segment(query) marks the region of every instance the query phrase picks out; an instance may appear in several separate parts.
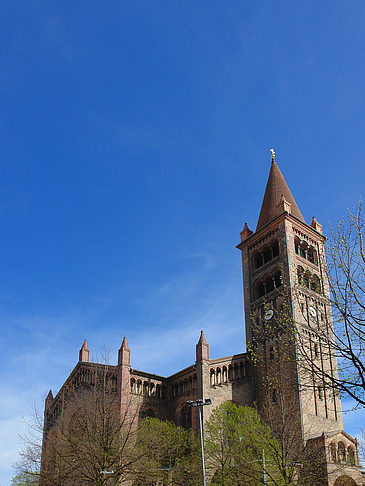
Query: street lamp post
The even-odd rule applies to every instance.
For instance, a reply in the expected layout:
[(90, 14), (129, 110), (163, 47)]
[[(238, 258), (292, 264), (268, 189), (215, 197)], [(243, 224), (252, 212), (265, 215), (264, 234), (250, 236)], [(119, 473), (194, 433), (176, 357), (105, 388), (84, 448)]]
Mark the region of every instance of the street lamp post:
[(204, 453), (203, 434), (202, 413), (202, 408), (207, 405), (211, 405), (212, 403), (210, 398), (206, 398), (204, 402), (203, 399), (197, 399), (196, 401), (192, 401), (192, 400), (187, 401), (187, 405), (191, 407), (196, 407), (198, 408), (199, 420), (200, 429), (201, 447), (202, 463), (203, 481), (203, 486), (206, 486), (205, 475), (205, 468)]

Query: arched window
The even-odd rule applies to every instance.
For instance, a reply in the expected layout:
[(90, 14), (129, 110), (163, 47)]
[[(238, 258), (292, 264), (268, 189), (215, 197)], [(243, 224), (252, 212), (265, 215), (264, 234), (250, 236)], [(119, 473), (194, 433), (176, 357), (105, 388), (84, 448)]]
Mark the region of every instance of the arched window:
[(265, 290), (267, 294), (268, 293), (274, 290), (274, 281), (272, 276), (271, 275), (266, 277), (264, 282), (265, 286)]
[(274, 277), (274, 282), (275, 288), (279, 288), (282, 284), (282, 278), (281, 271), (279, 270), (275, 272)]
[(317, 253), (315, 249), (311, 246), (310, 246), (308, 250), (307, 257), (308, 261), (309, 261), (314, 264), (317, 264)]
[(261, 252), (257, 252), (254, 256), (255, 268), (258, 268), (262, 266), (264, 262), (263, 258), (263, 254)]
[(298, 237), (295, 237), (294, 241), (295, 249), (296, 254), (299, 255), (300, 253), (300, 241)]
[(222, 374), (223, 378), (223, 382), (226, 383), (227, 383), (227, 367), (225, 366), (224, 365), (222, 370), (223, 372)]
[(263, 251), (263, 256), (264, 262), (265, 264), (270, 261), (272, 260), (272, 251), (270, 247), (265, 247)]
[(142, 384), (141, 380), (138, 380), (137, 383), (137, 393), (140, 394), (142, 393)]
[(130, 382), (131, 393), (135, 393), (135, 389), (136, 383), (134, 378), (132, 378)]
[(346, 450), (344, 444), (341, 442), (339, 442), (338, 445), (338, 462), (342, 463), (346, 463)]
[(266, 275), (263, 280), (259, 280), (254, 283), (254, 298), (257, 299), (262, 297), (266, 294), (281, 286), (282, 284), (282, 278), (280, 270), (275, 270), (272, 274)]
[(154, 383), (150, 383), (150, 388), (149, 392), (150, 396), (154, 396), (155, 394), (155, 387)]
[(253, 254), (253, 258), (254, 264), (255, 269), (259, 268), (270, 261), (275, 258), (279, 255), (279, 245), (277, 240), (271, 242), (266, 246), (260, 250)]
[(145, 396), (149, 396), (149, 384), (148, 382), (144, 382), (143, 389), (143, 393)]
[(311, 289), (312, 290), (318, 293), (322, 292), (321, 291), (321, 285), (319, 277), (317, 275), (313, 275), (311, 279), (310, 285)]
[(273, 389), (272, 392), (272, 401), (273, 403), (277, 403), (277, 398), (276, 389)]
[(323, 386), (319, 385), (318, 388), (318, 396), (319, 400), (323, 400)]
[(298, 283), (299, 285), (303, 285), (304, 275), (304, 271), (303, 267), (299, 266), (297, 268)]
[(161, 389), (160, 385), (156, 385), (156, 397), (159, 399), (161, 399)]
[(213, 368), (210, 372), (210, 385), (213, 386), (215, 385), (215, 372)]
[(311, 275), (309, 271), (307, 271), (304, 273), (303, 280), (303, 285), (308, 288), (310, 287)]
[(265, 287), (263, 282), (262, 281), (258, 281), (256, 285), (256, 298), (259, 298), (265, 295)]
[(307, 250), (308, 246), (306, 242), (302, 242), (300, 246), (300, 255), (301, 257), (306, 259), (307, 257)]
[(233, 374), (232, 365), (229, 365), (228, 370), (228, 380), (231, 381), (233, 380)]
[(329, 446), (330, 456), (330, 461), (333, 462), (337, 462), (336, 445), (333, 443), (332, 442)]
[(221, 369), (219, 368), (217, 368), (216, 373), (216, 382), (218, 385), (221, 384)]
[(347, 453), (348, 460), (348, 464), (352, 465), (352, 466), (356, 464), (355, 457), (355, 451), (352, 447), (348, 447), (347, 451), (348, 455)]
[(277, 241), (275, 241), (274, 243), (273, 241), (272, 248), (271, 246), (273, 258), (277, 257), (279, 254), (279, 245)]
[(313, 264), (318, 265), (318, 257), (316, 249), (312, 246), (310, 246), (304, 241), (301, 242), (299, 238), (295, 236), (294, 241), (295, 250), (296, 254), (312, 263)]

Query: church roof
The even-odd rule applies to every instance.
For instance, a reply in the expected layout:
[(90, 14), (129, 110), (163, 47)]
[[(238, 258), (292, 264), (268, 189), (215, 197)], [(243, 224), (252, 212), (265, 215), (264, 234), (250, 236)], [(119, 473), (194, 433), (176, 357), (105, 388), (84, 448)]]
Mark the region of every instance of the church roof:
[(281, 196), (284, 196), (285, 200), (291, 204), (291, 213), (296, 217), (302, 221), (305, 222), (305, 221), (278, 166), (275, 161), (275, 157), (272, 157), (272, 162), (268, 180), (256, 229), (256, 232), (272, 220), (276, 218), (279, 214), (277, 205), (280, 204)]

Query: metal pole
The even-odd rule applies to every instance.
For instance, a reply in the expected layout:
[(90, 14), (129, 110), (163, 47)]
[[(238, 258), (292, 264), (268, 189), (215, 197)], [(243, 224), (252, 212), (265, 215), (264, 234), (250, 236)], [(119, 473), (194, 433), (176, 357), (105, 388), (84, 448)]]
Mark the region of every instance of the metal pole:
[(263, 473), (264, 485), (266, 486), (267, 482), (266, 484), (266, 472), (265, 455), (265, 451), (264, 448), (262, 453), (263, 457)]
[(205, 475), (205, 469), (204, 452), (203, 437), (202, 418), (202, 405), (198, 405), (199, 417), (200, 428), (201, 448), (202, 462), (203, 482), (203, 486), (206, 486)]

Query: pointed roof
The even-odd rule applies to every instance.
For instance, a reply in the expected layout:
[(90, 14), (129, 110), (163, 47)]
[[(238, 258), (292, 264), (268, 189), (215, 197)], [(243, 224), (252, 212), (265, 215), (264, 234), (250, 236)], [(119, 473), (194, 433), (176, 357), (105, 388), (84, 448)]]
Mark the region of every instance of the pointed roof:
[(51, 405), (53, 401), (54, 397), (53, 396), (52, 390), (50, 390), (45, 400), (45, 410), (49, 410), (48, 409)]
[(202, 329), (201, 332), (200, 338), (198, 344), (207, 344), (207, 342), (205, 337), (204, 332)]
[(122, 343), (121, 348), (129, 350), (131, 348), (129, 348), (126, 336), (125, 335)]
[(277, 164), (273, 155), (271, 167), (267, 184), (256, 229), (256, 232), (272, 220), (279, 215), (277, 207), (281, 200), (281, 196), (284, 196), (285, 200), (291, 204), (291, 213), (296, 217), (302, 221), (305, 222), (303, 217)]
[(90, 351), (89, 350), (86, 339), (85, 339), (81, 349), (84, 350)]

